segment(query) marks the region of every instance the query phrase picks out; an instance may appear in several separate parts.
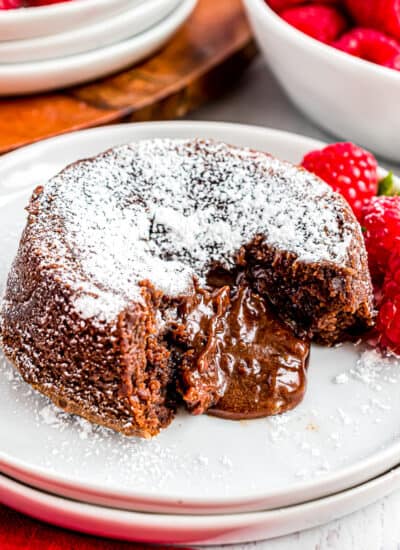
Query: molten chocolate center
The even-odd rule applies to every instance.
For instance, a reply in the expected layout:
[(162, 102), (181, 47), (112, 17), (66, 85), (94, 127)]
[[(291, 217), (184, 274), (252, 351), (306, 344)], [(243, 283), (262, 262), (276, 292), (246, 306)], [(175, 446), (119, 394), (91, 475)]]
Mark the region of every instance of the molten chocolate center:
[(310, 346), (309, 342), (295, 337), (291, 330), (278, 320), (265, 301), (251, 289), (244, 279), (239, 279), (237, 284), (209, 290), (202, 289), (197, 286), (195, 294), (181, 306), (182, 323), (174, 332), (174, 339), (186, 348), (180, 363), (181, 393), (189, 409), (195, 414), (206, 413), (232, 419), (254, 418), (278, 414), (293, 408), (302, 400), (306, 387), (306, 375)]

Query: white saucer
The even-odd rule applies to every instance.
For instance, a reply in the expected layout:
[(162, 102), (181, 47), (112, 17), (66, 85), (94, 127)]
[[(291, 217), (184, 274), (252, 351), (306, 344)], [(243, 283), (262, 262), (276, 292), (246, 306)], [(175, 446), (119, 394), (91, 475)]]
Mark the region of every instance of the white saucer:
[[(159, 48), (171, 37), (190, 15), (196, 4), (197, 0), (181, 0), (180, 5), (169, 15), (159, 23), (147, 31), (119, 43), (89, 52), (66, 57), (61, 60), (57, 59), (36, 62), (0, 65), (0, 95), (14, 95), (41, 92), (73, 85), (93, 80), (122, 69), (139, 61), (148, 56)], [(91, 0), (80, 0), (84, 3)]]
[(128, 8), (124, 11), (111, 16), (106, 19), (87, 26), (62, 33), (32, 39), (0, 42), (0, 64), (24, 63), (34, 61), (42, 61), (90, 51), (123, 41), (147, 30), (161, 21), (176, 8), (180, 0), (151, 0)]
[[(0, 471), (39, 488), (90, 502), (139, 510), (172, 513), (230, 513), (270, 509), (300, 503), (347, 489), (383, 473), (398, 463), (400, 454), (400, 399), (400, 366), (379, 364), (365, 369), (357, 367), (358, 352), (352, 345), (332, 349), (313, 346), (309, 372), (309, 386), (304, 402), (292, 412), (278, 417), (244, 422), (232, 422), (206, 416), (194, 417), (181, 413), (169, 428), (152, 441), (129, 439), (59, 412), (42, 396), (30, 389), (4, 360), (0, 370)], [(33, 188), (65, 165), (81, 157), (87, 157), (116, 144), (144, 138), (165, 137), (210, 137), (271, 152), (279, 157), (298, 162), (304, 153), (321, 144), (297, 135), (255, 127), (220, 123), (168, 122), (161, 123), (129, 124), (74, 133), (23, 148), (0, 159), (0, 284), (4, 283), (5, 276), (18, 244), (18, 238), (25, 219), (24, 207)]]
[(355, 488), (329, 497), (303, 504), (277, 510), (247, 514), (204, 516), (189, 515), (187, 516), (140, 513), (90, 505), (62, 498), (39, 491), (0, 475), (0, 502), (37, 519), (66, 528), (99, 536), (147, 543), (199, 545), (234, 544), (268, 539), (285, 535), (324, 524), (349, 514), (369, 505), (400, 488), (400, 467), (394, 470)]
[(75, 0), (75, 1), (40, 7), (0, 11), (0, 41), (16, 40), (48, 35), (49, 30), (53, 33), (63, 32), (70, 29), (86, 26), (94, 22), (108, 17), (131, 6), (141, 3), (146, 0)]

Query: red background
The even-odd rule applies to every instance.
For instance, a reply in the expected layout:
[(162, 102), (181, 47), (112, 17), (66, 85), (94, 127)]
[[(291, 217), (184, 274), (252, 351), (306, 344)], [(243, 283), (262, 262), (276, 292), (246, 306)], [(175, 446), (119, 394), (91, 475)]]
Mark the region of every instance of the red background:
[[(7, 550), (21, 549), (34, 550), (126, 550), (130, 549), (135, 550), (151, 550), (150, 546), (106, 540), (75, 533), (45, 524), (29, 518), (0, 504), (0, 550)], [(163, 549), (168, 547), (158, 547), (158, 550)]]

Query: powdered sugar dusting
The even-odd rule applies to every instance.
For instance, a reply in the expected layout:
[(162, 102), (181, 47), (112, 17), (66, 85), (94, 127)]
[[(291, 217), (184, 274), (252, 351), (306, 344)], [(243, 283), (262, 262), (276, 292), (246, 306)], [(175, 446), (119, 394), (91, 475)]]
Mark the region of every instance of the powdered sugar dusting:
[(39, 199), (40, 208), (37, 223), (44, 249), (53, 263), (60, 263), (60, 275), (79, 293), (74, 306), (84, 318), (94, 317), (109, 320), (119, 311), (122, 305), (137, 295), (137, 282), (148, 278), (161, 290), (171, 295), (183, 294), (190, 286), (194, 275), (202, 278), (212, 260), (230, 266), (241, 245), (259, 234), (268, 235), (268, 241), (279, 249), (289, 250), (303, 260), (345, 262), (355, 228), (344, 223), (341, 205), (328, 186), (312, 175), (262, 153), (228, 147), (223, 143), (205, 141), (154, 140), (118, 147), (93, 159), (70, 166), (46, 185)]

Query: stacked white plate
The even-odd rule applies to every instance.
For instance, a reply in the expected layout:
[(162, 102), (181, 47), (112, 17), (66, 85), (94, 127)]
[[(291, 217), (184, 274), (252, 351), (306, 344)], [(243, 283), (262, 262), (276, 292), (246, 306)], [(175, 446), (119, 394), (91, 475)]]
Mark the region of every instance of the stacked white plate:
[(139, 61), (155, 52), (174, 34), (190, 15), (198, 0), (75, 0), (68, 2), (42, 7), (0, 11), (0, 95), (13, 95), (40, 92), (86, 82), (120, 70)]
[[(151, 441), (127, 438), (59, 411), (44, 397), (26, 385), (0, 352), (0, 501), (37, 518), (67, 527), (99, 535), (158, 543), (204, 544), (234, 543), (270, 538), (327, 522), (364, 506), (400, 487), (400, 399), (400, 365), (349, 344), (334, 348), (312, 347), (307, 394), (302, 404), (291, 412), (274, 418), (234, 422), (206, 416), (194, 417), (181, 412), (170, 427)], [(0, 293), (26, 219), (24, 208), (34, 187), (72, 161), (92, 155), (120, 143), (158, 137), (181, 138), (205, 137), (266, 151), (297, 164), (305, 153), (321, 144), (304, 137), (261, 128), (219, 123), (170, 122), (162, 123), (129, 124), (80, 132), (41, 142), (0, 158)]]

